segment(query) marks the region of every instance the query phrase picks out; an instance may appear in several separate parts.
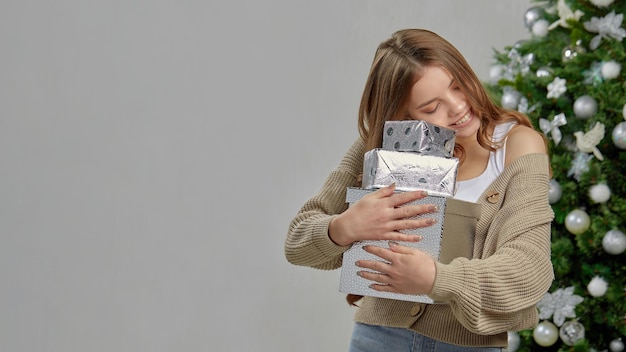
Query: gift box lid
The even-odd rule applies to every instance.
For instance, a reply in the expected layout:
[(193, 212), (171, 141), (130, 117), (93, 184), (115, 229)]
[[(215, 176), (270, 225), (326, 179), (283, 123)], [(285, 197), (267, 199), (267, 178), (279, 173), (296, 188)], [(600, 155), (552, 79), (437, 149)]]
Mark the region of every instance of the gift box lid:
[(366, 152), (364, 157), (362, 187), (366, 189), (382, 188), (395, 183), (396, 189), (404, 191), (417, 190), (427, 190), (434, 193), (446, 196), (453, 196), (456, 188), (456, 180), (459, 163), (458, 158), (446, 158), (410, 152), (400, 152), (377, 148)]

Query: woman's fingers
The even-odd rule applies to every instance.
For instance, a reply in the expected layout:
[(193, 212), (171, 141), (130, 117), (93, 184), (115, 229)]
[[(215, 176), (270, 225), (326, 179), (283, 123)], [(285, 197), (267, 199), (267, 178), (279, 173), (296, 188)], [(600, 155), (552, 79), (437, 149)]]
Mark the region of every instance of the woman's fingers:
[[(412, 202), (416, 200), (422, 199), (428, 196), (428, 192), (421, 190), (415, 191), (409, 191), (396, 193), (390, 196), (389, 199), (392, 206), (397, 207)], [(395, 190), (395, 185), (394, 188)]]
[[(388, 258), (386, 261), (378, 260), (358, 260), (355, 264), (363, 270), (358, 271), (357, 274), (365, 279), (385, 284), (389, 282), (391, 278), (389, 274), (391, 271), (391, 264)], [(365, 250), (380, 257), (381, 259), (385, 260), (385, 257), (388, 257), (389, 250), (374, 246), (366, 246)]]
[(438, 207), (432, 204), (422, 204), (420, 205), (408, 205), (402, 206), (395, 208), (394, 212), (396, 213), (396, 218), (409, 218), (424, 214), (438, 212)]
[[(395, 194), (389, 197), (389, 201), (394, 208), (394, 218), (399, 219), (409, 219), (424, 214), (437, 212), (438, 208), (433, 204), (407, 204), (414, 201), (425, 198), (428, 195), (426, 191), (412, 191), (408, 192), (404, 192)], [(412, 228), (422, 227), (434, 224), (434, 219), (424, 219), (419, 221), (408, 220), (402, 223), (407, 227), (402, 226), (397, 230), (404, 230)]]
[(367, 197), (384, 198), (388, 198), (394, 195), (395, 191), (395, 183), (392, 184), (388, 186), (384, 187), (383, 187), (377, 190), (376, 191), (364, 196), (364, 198)]
[(397, 220), (391, 223), (391, 227), (393, 228), (393, 231), (399, 232), (404, 231), (421, 228), (430, 226), (436, 223), (438, 221), (433, 218), (425, 218), (421, 219), (405, 219)]
[(393, 184), (368, 194), (353, 204), (344, 212), (336, 217), (330, 222), (328, 231), (330, 239), (338, 245), (345, 246), (360, 240), (391, 240), (415, 242), (422, 238), (414, 234), (401, 233), (407, 230), (426, 227), (433, 224), (437, 221), (426, 214), (438, 211), (434, 204), (406, 204), (427, 197), (426, 191), (395, 192), (395, 185)]
[(430, 255), (415, 248), (402, 245), (393, 241), (389, 241), (389, 248), (373, 245), (369, 245), (362, 247), (365, 251), (378, 257), (380, 260), (358, 260), (355, 264), (363, 270), (358, 271), (359, 276), (372, 282), (370, 286), (373, 290), (410, 294), (426, 294), (432, 291), (433, 282), (436, 275), (436, 268), (435, 261)]

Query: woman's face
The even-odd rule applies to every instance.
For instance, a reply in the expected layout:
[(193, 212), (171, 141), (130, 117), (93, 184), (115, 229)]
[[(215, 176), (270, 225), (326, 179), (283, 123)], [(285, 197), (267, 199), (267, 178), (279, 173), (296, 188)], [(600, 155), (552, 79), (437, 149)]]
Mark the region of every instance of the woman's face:
[(452, 76), (448, 71), (438, 66), (426, 66), (424, 70), (422, 77), (413, 85), (409, 96), (408, 111), (408, 116), (412, 119), (419, 120), (423, 120), (430, 123), (456, 130), (457, 132), (456, 137), (458, 141), (468, 137), (475, 137), (477, 133), (480, 123), (479, 119), (473, 112), (465, 96)]

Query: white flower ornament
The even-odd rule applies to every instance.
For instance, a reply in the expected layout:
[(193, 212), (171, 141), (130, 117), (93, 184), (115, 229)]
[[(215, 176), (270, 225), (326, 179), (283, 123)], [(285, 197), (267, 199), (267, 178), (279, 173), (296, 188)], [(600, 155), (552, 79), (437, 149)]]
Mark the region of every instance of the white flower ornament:
[(600, 41), (604, 38), (612, 38), (621, 42), (626, 36), (626, 30), (621, 27), (623, 19), (623, 14), (616, 14), (613, 10), (603, 18), (592, 17), (590, 21), (584, 23), (585, 29), (593, 33), (599, 33), (590, 42), (589, 46), (593, 51), (600, 45)]
[(564, 289), (559, 289), (552, 294), (546, 293), (542, 299), (538, 302), (537, 307), (539, 310), (539, 319), (549, 319), (552, 315), (555, 325), (559, 326), (563, 325), (565, 318), (576, 318), (575, 309), (576, 305), (582, 302), (583, 298), (580, 296), (573, 294), (574, 288), (575, 287), (571, 286)]
[(559, 77), (555, 77), (553, 81), (547, 85), (548, 93), (547, 92), (547, 97), (548, 99), (553, 98), (558, 98), (567, 91), (567, 89), (565, 85), (566, 84), (566, 80)]

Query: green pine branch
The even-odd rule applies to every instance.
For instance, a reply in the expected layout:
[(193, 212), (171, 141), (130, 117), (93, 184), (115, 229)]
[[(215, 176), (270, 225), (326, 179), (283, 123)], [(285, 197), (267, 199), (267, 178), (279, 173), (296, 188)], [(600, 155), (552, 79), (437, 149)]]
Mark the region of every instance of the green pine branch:
[[(597, 49), (591, 50), (588, 45), (597, 34), (588, 31), (583, 24), (594, 17), (601, 18), (613, 11), (617, 14), (626, 14), (626, 1), (617, 0), (605, 8), (599, 8), (588, 0), (565, 0), (572, 11), (580, 10), (585, 13), (579, 21), (568, 20), (569, 29), (561, 26), (552, 30), (544, 37), (533, 36), (529, 28), (529, 38), (493, 52), (494, 65), (499, 65), (505, 73), (493, 83), (484, 83), (495, 102), (500, 102), (509, 89), (516, 89), (527, 102), (528, 114), (535, 129), (541, 132), (539, 121), (545, 119), (552, 121), (558, 114), (565, 114), (568, 123), (560, 128), (562, 140), (557, 144), (550, 135), (548, 148), (554, 180), (559, 183), (563, 196), (552, 206), (555, 216), (552, 226), (552, 261), (556, 277), (550, 291), (575, 286), (575, 293), (585, 299), (576, 308), (577, 319), (585, 328), (585, 339), (579, 341), (573, 346), (568, 346), (559, 339), (553, 346), (541, 347), (533, 340), (532, 329), (518, 332), (521, 340), (518, 351), (571, 351), (608, 350), (611, 341), (621, 337), (626, 343), (626, 253), (615, 255), (607, 253), (603, 246), (603, 238), (609, 230), (616, 229), (626, 232), (626, 150), (617, 147), (612, 139), (612, 131), (619, 124), (625, 122), (622, 112), (626, 103), (626, 43), (611, 37), (602, 39)], [(588, 132), (597, 122), (605, 125), (605, 135), (597, 146), (605, 159), (601, 161), (594, 157), (587, 164), (587, 170), (575, 176), (571, 173), (577, 150), (575, 132)], [(584, 209), (590, 217), (590, 227), (579, 235), (570, 234), (565, 225), (567, 216), (573, 209)], [(596, 113), (590, 118), (584, 119), (576, 117), (574, 102), (584, 94), (593, 97), (597, 103)], [(591, 187), (601, 183), (608, 185), (612, 195), (606, 203), (595, 204), (589, 192)], [(611, 59), (622, 65), (619, 77), (612, 79), (603, 78), (598, 67)], [(566, 80), (567, 92), (557, 98), (547, 98), (548, 86), (557, 76)], [(602, 277), (608, 284), (607, 292), (599, 297), (593, 297), (586, 286), (596, 276)], [(527, 73), (509, 55), (513, 51), (526, 60), (530, 55), (533, 60), (524, 62)], [(544, 9), (556, 8), (557, 0), (535, 1), (535, 5)], [(559, 13), (543, 11), (542, 18), (551, 23), (559, 20)], [(564, 49), (569, 49), (573, 55), (564, 57)]]

